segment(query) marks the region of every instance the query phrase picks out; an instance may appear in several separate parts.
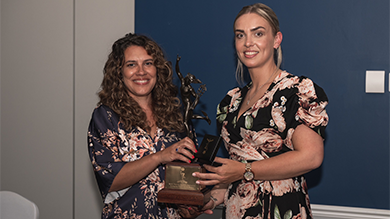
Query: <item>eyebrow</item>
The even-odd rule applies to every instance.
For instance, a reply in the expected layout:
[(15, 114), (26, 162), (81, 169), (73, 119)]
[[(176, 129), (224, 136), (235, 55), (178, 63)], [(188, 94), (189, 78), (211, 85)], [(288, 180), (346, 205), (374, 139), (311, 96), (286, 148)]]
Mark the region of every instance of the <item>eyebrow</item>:
[[(138, 62), (135, 60), (129, 60), (125, 61), (125, 63), (132, 62)], [(153, 59), (147, 59), (142, 62), (144, 62), (153, 61)]]
[[(258, 27), (253, 28), (249, 31), (253, 32), (256, 31), (260, 29), (264, 29), (266, 28), (262, 26), (258, 26)], [(243, 34), (244, 30), (237, 29), (234, 31), (241, 32), (242, 32)]]

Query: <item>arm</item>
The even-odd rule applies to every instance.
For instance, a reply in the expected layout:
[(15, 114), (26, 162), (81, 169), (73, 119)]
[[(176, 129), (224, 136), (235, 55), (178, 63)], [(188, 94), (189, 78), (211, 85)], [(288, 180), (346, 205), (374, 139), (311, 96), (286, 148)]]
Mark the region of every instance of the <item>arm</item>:
[(175, 69), (178, 76), (182, 84), (183, 84), (184, 77), (183, 76), (180, 71), (179, 64), (179, 62), (181, 58), (178, 54), (177, 56), (176, 63), (176, 67)]
[[(153, 171), (161, 164), (165, 164), (171, 161), (178, 160), (189, 163), (190, 161), (189, 159), (193, 157), (190, 151), (186, 150), (185, 148), (189, 149), (195, 153), (195, 146), (193, 142), (190, 138), (187, 137), (182, 140), (163, 150), (151, 155), (145, 156), (138, 160), (130, 162), (124, 165), (117, 175), (116, 175), (110, 188), (109, 192), (113, 191), (117, 191), (130, 186), (136, 183), (142, 179)], [(178, 151), (175, 150), (178, 148)]]
[(141, 158), (135, 161), (125, 162), (130, 158), (124, 158), (125, 154), (129, 156), (130, 152), (121, 153), (119, 149), (129, 150), (125, 143), (131, 144), (125, 141), (132, 141), (135, 139), (126, 139), (122, 134), (124, 130), (118, 130), (119, 117), (107, 107), (101, 105), (93, 113), (88, 131), (89, 153), (100, 189), (104, 195), (112, 191), (117, 191), (130, 186), (136, 183), (149, 174), (160, 165), (175, 160), (181, 160), (187, 163), (193, 155), (189, 151), (183, 148), (187, 148), (194, 152), (195, 148), (194, 143), (189, 138), (185, 138), (161, 151), (145, 156), (138, 154)]
[(228, 185), (229, 184), (221, 184), (214, 186), (211, 192), (211, 196), (214, 197), (200, 209), (199, 210), (198, 206), (193, 206), (179, 205), (179, 212), (182, 218), (195, 218), (204, 213), (207, 214), (213, 214), (213, 211), (215, 207), (223, 203), (224, 198)]
[[(323, 140), (319, 135), (305, 125), (299, 125), (294, 132), (292, 139), (294, 147), (294, 151), (287, 152), (277, 156), (262, 160), (253, 162), (252, 165), (252, 171), (254, 172), (256, 180), (281, 180), (301, 175), (319, 167), (323, 160)], [(221, 183), (229, 183), (243, 179), (243, 174), (245, 171), (245, 164), (237, 161), (229, 160), (231, 159), (216, 158), (216, 162), (222, 163), (223, 165), (219, 167), (214, 167), (205, 165), (205, 168), (214, 173), (195, 173), (195, 176), (201, 178), (198, 183), (202, 185), (213, 185)]]
[(255, 173), (255, 179), (262, 180), (279, 180), (299, 176), (319, 167), (322, 163), (324, 154), (323, 147), (323, 139), (311, 129), (305, 125), (299, 125), (296, 129), (292, 137), (292, 141), (294, 146), (294, 150), (265, 160), (254, 162), (252, 168)]
[[(215, 199), (210, 201), (214, 202), (211, 209), (212, 210), (217, 206), (223, 203), (224, 201), (224, 197), (226, 192), (229, 185), (230, 184), (219, 184), (214, 186), (211, 192), (211, 196)], [(203, 209), (203, 210), (208, 209), (206, 206)]]

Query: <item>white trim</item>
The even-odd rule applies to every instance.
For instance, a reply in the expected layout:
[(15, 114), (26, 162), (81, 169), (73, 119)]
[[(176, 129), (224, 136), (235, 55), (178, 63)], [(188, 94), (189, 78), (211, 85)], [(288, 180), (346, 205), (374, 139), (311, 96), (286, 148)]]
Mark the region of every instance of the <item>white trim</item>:
[(311, 206), (313, 214), (314, 219), (389, 219), (390, 217), (390, 210), (374, 209), (367, 208), (345, 207), (338, 206), (322, 205), (318, 205), (312, 204)]
[(117, 191), (115, 191), (108, 193), (105, 199), (104, 203), (107, 204), (108, 204), (117, 199), (121, 197), (127, 192), (130, 187)]

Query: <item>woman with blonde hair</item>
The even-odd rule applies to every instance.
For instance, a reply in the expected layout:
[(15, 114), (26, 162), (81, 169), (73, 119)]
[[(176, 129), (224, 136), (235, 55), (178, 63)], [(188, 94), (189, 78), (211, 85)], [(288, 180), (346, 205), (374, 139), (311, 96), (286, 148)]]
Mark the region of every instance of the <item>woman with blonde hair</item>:
[(279, 21), (273, 10), (264, 4), (259, 3), (244, 7), (238, 14), (234, 22), (235, 46), (238, 59), (238, 79), (242, 78), (241, 74), (244, 67), (248, 70), (251, 80), (246, 86), (231, 89), (217, 107), (217, 124), (229, 155), (229, 159), (218, 158), (214, 160), (223, 165), (219, 167), (204, 165), (211, 173), (194, 173), (201, 179), (198, 183), (204, 185), (215, 185), (211, 192), (214, 206), (224, 203), (226, 207), (226, 218), (230, 219), (244, 218), (248, 219), (259, 218), (312, 218), (308, 193), (304, 174), (320, 166), (323, 160), (323, 146), (324, 130), (328, 123), (328, 116), (325, 110), (328, 100), (326, 95), (320, 87), (304, 76), (298, 77), (280, 69), (281, 58), (281, 44), (283, 36), (279, 29)]

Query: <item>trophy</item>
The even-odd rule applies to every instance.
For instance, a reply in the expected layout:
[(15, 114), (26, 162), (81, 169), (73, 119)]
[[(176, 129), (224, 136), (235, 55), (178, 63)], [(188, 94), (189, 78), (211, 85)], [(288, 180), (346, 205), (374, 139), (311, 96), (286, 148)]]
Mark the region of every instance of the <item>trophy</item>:
[[(210, 198), (210, 188), (196, 184), (197, 178), (192, 176), (192, 172), (206, 172), (205, 168), (202, 166), (203, 164), (214, 165), (219, 165), (214, 162), (214, 159), (218, 151), (221, 141), (221, 137), (206, 134), (203, 139), (197, 153), (191, 163), (177, 162), (170, 162), (166, 164), (165, 183), (165, 187), (158, 194), (157, 198), (159, 202), (174, 204), (180, 204), (198, 206), (202, 206), (208, 202)], [(181, 73), (179, 67), (180, 56), (177, 56), (176, 63), (176, 72), (181, 82), (180, 92), (184, 108), (184, 124), (187, 136), (197, 143), (196, 135), (193, 131), (192, 119), (202, 119), (207, 121), (209, 125), (212, 123), (205, 112), (201, 111), (203, 115), (199, 115), (192, 113), (199, 102), (199, 99), (207, 89), (205, 84), (202, 84), (202, 82), (193, 75), (189, 73), (184, 78)], [(195, 90), (192, 86), (193, 83), (201, 84), (197, 92)]]

